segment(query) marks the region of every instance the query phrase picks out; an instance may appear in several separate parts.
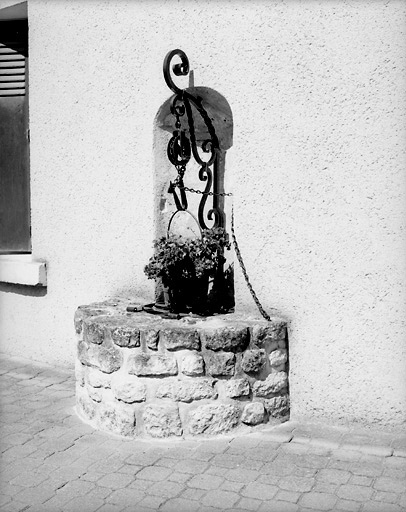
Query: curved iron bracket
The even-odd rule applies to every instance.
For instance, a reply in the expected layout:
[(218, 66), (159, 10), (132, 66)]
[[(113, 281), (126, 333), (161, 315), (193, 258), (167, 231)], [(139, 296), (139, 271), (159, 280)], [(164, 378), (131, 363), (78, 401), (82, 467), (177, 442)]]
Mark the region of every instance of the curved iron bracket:
[[(187, 209), (186, 191), (202, 193), (202, 197), (198, 210), (199, 223), (203, 229), (207, 229), (206, 221), (204, 212), (206, 203), (209, 196), (213, 197), (212, 207), (207, 213), (207, 219), (214, 220), (214, 227), (224, 226), (224, 213), (219, 205), (218, 182), (219, 178), (218, 173), (219, 142), (212, 122), (203, 105), (201, 97), (195, 97), (184, 89), (178, 88), (171, 76), (171, 68), (174, 76), (186, 76), (189, 72), (189, 61), (185, 53), (178, 48), (169, 52), (164, 59), (163, 68), (164, 77), (168, 87), (175, 93), (171, 105), (171, 112), (176, 118), (173, 135), (168, 144), (167, 154), (170, 161), (178, 171), (178, 177), (170, 185), (168, 192), (173, 194), (176, 207), (179, 211)], [(206, 183), (204, 191), (195, 191), (184, 186), (183, 177), (187, 164), (193, 154), (194, 160), (200, 165), (199, 179)], [(198, 144), (196, 137), (193, 109), (199, 114), (209, 133), (209, 138)], [(190, 141), (185, 131), (181, 129), (180, 118), (186, 114), (188, 129)], [(174, 57), (180, 58), (181, 62), (171, 66)], [(180, 189), (181, 201), (176, 193), (176, 186)], [(199, 151), (199, 147), (203, 154), (207, 154), (208, 158), (204, 159)]]

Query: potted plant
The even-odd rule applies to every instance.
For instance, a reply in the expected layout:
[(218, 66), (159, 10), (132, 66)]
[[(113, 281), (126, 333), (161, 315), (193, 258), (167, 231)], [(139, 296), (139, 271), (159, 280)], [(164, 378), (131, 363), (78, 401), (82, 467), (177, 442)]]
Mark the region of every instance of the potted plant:
[(206, 314), (213, 312), (213, 304), (210, 304), (209, 295), (209, 284), (213, 289), (213, 281), (222, 272), (222, 268), (225, 261), (224, 250), (230, 250), (229, 238), (224, 228), (217, 227), (201, 231), (201, 237), (192, 239), (172, 234), (154, 241), (155, 252), (143, 270), (149, 279), (160, 279), (168, 294), (168, 307), (173, 313), (188, 312)]

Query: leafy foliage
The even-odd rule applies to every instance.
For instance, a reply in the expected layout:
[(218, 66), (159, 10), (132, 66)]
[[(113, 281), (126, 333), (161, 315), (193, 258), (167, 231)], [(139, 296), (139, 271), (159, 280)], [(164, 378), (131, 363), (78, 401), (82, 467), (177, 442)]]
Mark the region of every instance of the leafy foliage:
[(190, 279), (208, 277), (214, 277), (220, 264), (224, 263), (225, 259), (223, 255), (224, 249), (230, 249), (229, 237), (224, 228), (213, 228), (202, 231), (202, 238), (188, 239), (178, 235), (170, 235), (154, 241), (155, 252), (143, 270), (149, 279), (154, 279), (161, 278), (164, 285), (169, 286), (178, 281), (184, 279)]

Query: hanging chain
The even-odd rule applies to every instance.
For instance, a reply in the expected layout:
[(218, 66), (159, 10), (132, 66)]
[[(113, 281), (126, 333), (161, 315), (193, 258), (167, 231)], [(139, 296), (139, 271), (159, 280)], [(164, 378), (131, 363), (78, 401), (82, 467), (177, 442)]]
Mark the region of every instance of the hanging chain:
[(224, 192), (220, 193), (210, 192), (206, 192), (196, 189), (184, 186), (180, 186), (179, 183), (179, 176), (178, 176), (173, 183), (173, 185), (181, 190), (187, 191), (198, 194), (210, 196), (231, 196), (234, 194), (230, 193), (226, 193)]
[(232, 239), (235, 250), (236, 255), (243, 273), (247, 286), (256, 305), (261, 314), (267, 321), (271, 321), (271, 318), (264, 309), (257, 296), (250, 282), (240, 251), (236, 238), (234, 228), (234, 210), (232, 206), (231, 221), (231, 229)]

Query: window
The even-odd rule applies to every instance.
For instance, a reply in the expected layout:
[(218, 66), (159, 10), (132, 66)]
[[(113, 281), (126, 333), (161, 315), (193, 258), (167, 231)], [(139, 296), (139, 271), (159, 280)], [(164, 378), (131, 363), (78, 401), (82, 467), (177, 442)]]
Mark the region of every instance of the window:
[(28, 92), (27, 81), (28, 41), (28, 21), (24, 20), (0, 20), (0, 254), (31, 253), (30, 217), (29, 168)]

